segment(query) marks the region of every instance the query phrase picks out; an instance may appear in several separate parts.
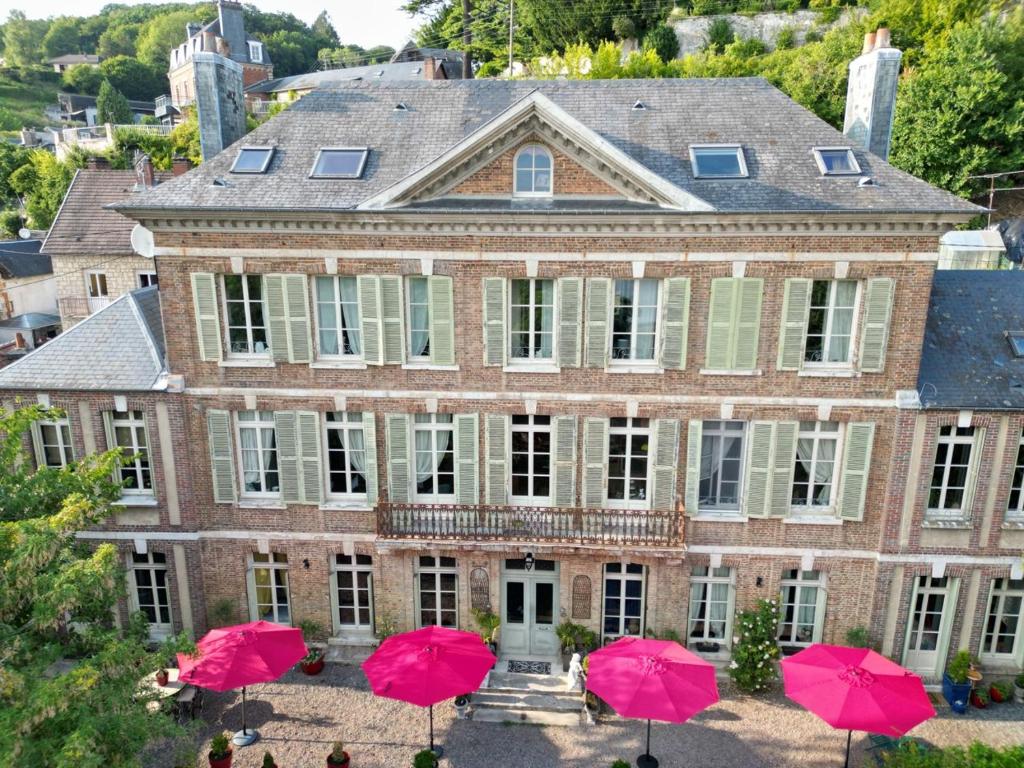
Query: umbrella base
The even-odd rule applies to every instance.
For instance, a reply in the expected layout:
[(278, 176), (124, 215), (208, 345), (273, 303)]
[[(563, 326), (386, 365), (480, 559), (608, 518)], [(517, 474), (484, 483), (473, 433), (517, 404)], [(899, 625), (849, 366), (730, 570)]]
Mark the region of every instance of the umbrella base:
[(655, 757), (645, 753), (637, 758), (637, 768), (658, 768), (659, 762)]
[(440, 759), (444, 753), (444, 748), (440, 745), (434, 745), (431, 750), (437, 759)]
[(248, 746), (254, 743), (259, 737), (259, 733), (254, 729), (246, 729), (235, 733), (232, 739), (232, 743), (237, 746)]

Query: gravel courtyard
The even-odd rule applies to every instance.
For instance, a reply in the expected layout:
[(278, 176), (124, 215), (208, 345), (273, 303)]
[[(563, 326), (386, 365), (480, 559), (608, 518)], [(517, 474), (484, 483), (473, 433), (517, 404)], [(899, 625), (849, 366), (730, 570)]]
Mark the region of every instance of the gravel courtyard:
[[(332, 741), (342, 739), (350, 755), (352, 768), (408, 768), (413, 754), (427, 745), (427, 710), (372, 695), (359, 667), (330, 664), (320, 676), (309, 678), (294, 670), (276, 682), (248, 688), (247, 719), (262, 734), (255, 746), (236, 748), (233, 768), (261, 768), (264, 751), (271, 751), (279, 768), (323, 768)], [(651, 750), (665, 768), (820, 768), (841, 766), (846, 734), (835, 731), (778, 694), (762, 698), (743, 697), (720, 682), (723, 700), (685, 725), (653, 724)], [(608, 768), (616, 757), (633, 763), (642, 749), (645, 723), (606, 716), (598, 727), (560, 728), (457, 721), (450, 701), (435, 707), (435, 735), (445, 750), (441, 768), (474, 768), (485, 766)], [(1024, 744), (1024, 706), (1004, 704), (958, 717), (942, 706), (938, 717), (916, 729), (912, 734), (940, 747), (980, 740), (993, 745)], [(207, 692), (203, 721), (196, 735), (203, 767), (210, 736), (220, 730), (239, 731), (241, 719), (241, 694)], [(173, 749), (163, 744), (146, 757), (146, 766), (173, 768)], [(868, 739), (854, 735), (854, 766), (874, 765), (861, 751)]]

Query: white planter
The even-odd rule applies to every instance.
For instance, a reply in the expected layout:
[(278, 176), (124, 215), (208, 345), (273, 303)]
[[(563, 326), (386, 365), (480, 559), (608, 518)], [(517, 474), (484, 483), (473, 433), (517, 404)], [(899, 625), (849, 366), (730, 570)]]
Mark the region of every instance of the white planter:
[(1014, 687), (1014, 702), (1020, 704), (1024, 704), (1024, 688), (1016, 685)]

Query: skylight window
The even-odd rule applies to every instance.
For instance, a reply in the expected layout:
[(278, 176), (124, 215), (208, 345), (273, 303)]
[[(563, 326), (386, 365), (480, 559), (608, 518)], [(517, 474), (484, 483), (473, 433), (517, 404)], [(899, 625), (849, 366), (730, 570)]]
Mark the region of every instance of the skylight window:
[(365, 148), (322, 148), (319, 152), (311, 173), (311, 177), (328, 178), (348, 178), (353, 179), (361, 177), (367, 160), (369, 150)]
[(825, 147), (813, 149), (815, 160), (822, 175), (853, 175), (860, 174), (861, 170), (851, 149), (844, 147)]
[(274, 147), (241, 147), (231, 168), (231, 173), (245, 173), (260, 174), (265, 172), (274, 154)]
[(1015, 358), (1024, 358), (1024, 331), (1007, 331), (1005, 335)]
[(715, 144), (717, 145), (690, 145), (690, 156), (695, 178), (746, 178), (748, 174), (742, 147), (738, 145)]

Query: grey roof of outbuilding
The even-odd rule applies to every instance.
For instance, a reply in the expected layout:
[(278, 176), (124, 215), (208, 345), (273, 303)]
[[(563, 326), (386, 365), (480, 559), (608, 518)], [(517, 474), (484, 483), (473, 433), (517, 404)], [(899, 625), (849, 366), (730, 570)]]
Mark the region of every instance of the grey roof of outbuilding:
[(1024, 358), (1015, 358), (1005, 335), (1007, 331), (1024, 331), (1024, 271), (982, 270), (940, 270), (935, 273), (930, 302), (918, 382), (920, 398), (925, 408), (942, 409), (1003, 410), (1024, 408)]
[(158, 289), (154, 286), (123, 295), (104, 308), (0, 371), (0, 389), (143, 391), (164, 388), (166, 376), (163, 329), (160, 317)]
[(34, 330), (47, 327), (60, 325), (60, 316), (46, 313), (30, 312), (11, 317), (0, 321), (0, 328), (20, 330)]
[(30, 240), (16, 240), (0, 242), (0, 278), (11, 279), (52, 274), (51, 256), (41, 253), (42, 241), (38, 239)]
[[(858, 212), (945, 213), (966, 217), (983, 209), (898, 170), (877, 157), (859, 149), (854, 151), (864, 174), (873, 177), (878, 185), (860, 188), (857, 177), (821, 177), (811, 151), (814, 146), (853, 146), (846, 137), (760, 78), (560, 81), (475, 80), (373, 83), (353, 80), (314, 91), (199, 168), (138, 197), (124, 209), (167, 209), (333, 211), (351, 209), (416, 172), (536, 90), (647, 169), (723, 212)], [(694, 179), (687, 147), (699, 143), (737, 143), (743, 145), (750, 176), (745, 179)], [(311, 179), (309, 174), (319, 147), (370, 146), (370, 156), (361, 180)], [(229, 174), (229, 170), (241, 145), (275, 145), (278, 150), (265, 174)], [(214, 179), (227, 179), (229, 186), (213, 186)], [(641, 99), (647, 109), (631, 109)], [(393, 109), (401, 101), (407, 110)]]
[(424, 64), (420, 61), (386, 63), (319, 71), (261, 81), (245, 88), (246, 94), (255, 94), (285, 92), (293, 90), (302, 91), (323, 87), (335, 83), (353, 80), (381, 81), (422, 79)]

